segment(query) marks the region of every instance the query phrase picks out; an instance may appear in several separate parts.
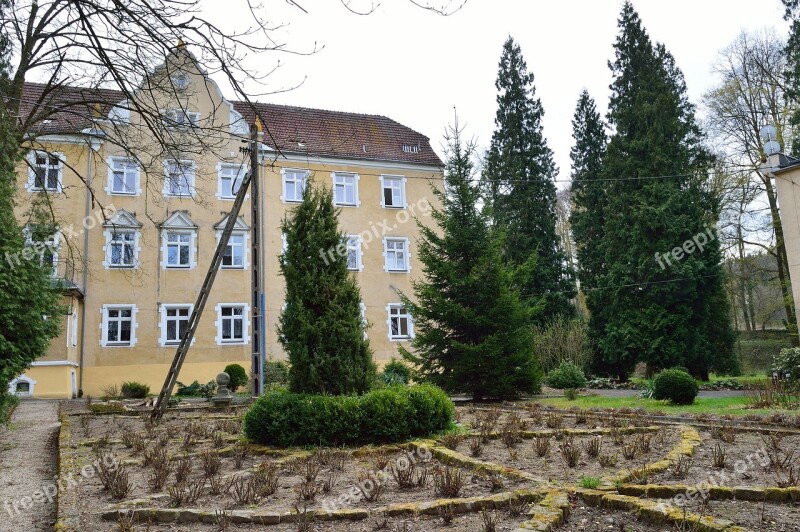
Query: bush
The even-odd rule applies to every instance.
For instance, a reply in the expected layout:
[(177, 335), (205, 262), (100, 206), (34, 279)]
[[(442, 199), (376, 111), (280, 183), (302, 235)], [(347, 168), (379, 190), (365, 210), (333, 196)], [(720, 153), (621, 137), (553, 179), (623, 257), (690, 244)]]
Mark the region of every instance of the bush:
[(674, 404), (683, 405), (692, 404), (699, 391), (699, 387), (696, 380), (690, 375), (684, 371), (673, 369), (665, 370), (658, 374), (653, 381), (653, 398), (659, 400), (668, 400)]
[(133, 381), (123, 382), (121, 387), (122, 397), (130, 399), (139, 399), (146, 398), (150, 392), (150, 387), (147, 385)]
[(534, 351), (540, 359), (542, 368), (546, 372), (550, 372), (557, 368), (562, 362), (569, 362), (580, 368), (586, 368), (592, 357), (591, 344), (587, 323), (579, 319), (569, 319), (561, 317), (541, 326), (533, 328)]
[(372, 443), (398, 442), (414, 437), (431, 435), (444, 430), (450, 426), (454, 410), (452, 403), (443, 391), (431, 386), (399, 387), (395, 386), (370, 392), (360, 397), (298, 394), (282, 390), (269, 391), (259, 398), (244, 417), (244, 433), (250, 439), (259, 443), (284, 447), (310, 445), (333, 446)]
[(411, 369), (406, 365), (393, 357), (390, 362), (386, 364), (381, 375), (383, 382), (388, 385), (399, 384), (405, 385), (409, 383), (411, 379)]
[(263, 375), (263, 384), (265, 391), (274, 385), (284, 385), (288, 383), (289, 377), (289, 365), (284, 361), (268, 361), (270, 360), (264, 362)]
[(561, 389), (571, 389), (583, 388), (587, 385), (587, 381), (582, 370), (574, 364), (567, 362), (562, 362), (557, 368), (549, 373), (547, 377), (547, 382), (550, 387)]
[[(773, 371), (783, 372), (784, 377), (788, 379), (791, 382), (796, 382), (800, 377), (800, 348), (784, 348), (773, 359)], [(789, 377), (785, 377), (788, 373)]]
[(578, 395), (578, 390), (574, 388), (566, 388), (568, 389), (564, 389), (564, 395), (568, 400), (572, 401), (576, 400), (579, 394)]
[(0, 391), (0, 425), (7, 424), (14, 410), (19, 403), (19, 399), (16, 395), (3, 393), (5, 391)]
[(229, 364), (223, 371), (229, 375), (230, 379), (229, 388), (234, 393), (238, 388), (246, 386), (249, 384), (249, 379), (246, 371), (240, 364)]

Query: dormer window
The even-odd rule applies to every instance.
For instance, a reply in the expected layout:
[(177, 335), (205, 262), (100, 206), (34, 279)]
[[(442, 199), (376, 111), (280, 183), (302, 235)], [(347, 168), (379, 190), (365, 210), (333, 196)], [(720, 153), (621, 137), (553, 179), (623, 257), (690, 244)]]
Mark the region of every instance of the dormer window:
[(188, 74), (184, 72), (177, 73), (171, 77), (174, 88), (180, 91), (184, 90), (188, 87), (190, 83), (190, 79)]

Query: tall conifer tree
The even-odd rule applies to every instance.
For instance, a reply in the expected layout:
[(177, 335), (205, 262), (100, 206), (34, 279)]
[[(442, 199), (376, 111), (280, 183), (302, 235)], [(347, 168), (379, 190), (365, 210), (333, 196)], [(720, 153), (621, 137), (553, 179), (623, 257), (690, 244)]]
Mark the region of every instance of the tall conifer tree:
[(372, 384), (376, 370), (361, 314), (361, 299), (359, 287), (348, 271), (344, 242), (345, 237), (338, 229), (338, 213), (333, 203), (332, 191), (309, 184), (303, 195), (303, 201), (282, 221), (282, 229), (286, 239), (286, 251), (280, 256), (280, 268), (286, 283), (286, 303), (280, 318), (278, 330), (280, 342), (288, 354), (290, 362), (290, 386), (293, 391), (304, 393), (345, 394), (359, 394), (368, 391)]
[(533, 354), (529, 310), (521, 301), (519, 293), (501, 258), (501, 241), (478, 206), (481, 191), (473, 182), (473, 144), (463, 145), (456, 125), (451, 131), (445, 172), (446, 190), (432, 189), (442, 206), (431, 211), (436, 228), (419, 223), (421, 237), (418, 247), (419, 258), (423, 265), (423, 279), (412, 282), (417, 302), (403, 296), (403, 302), (414, 317), (415, 336), (412, 342), (413, 352), (404, 351), (403, 356), (417, 367), (417, 374), (452, 392), (466, 392), (477, 398), (513, 398), (521, 393), (538, 391), (541, 373)]
[[(587, 294), (603, 307), (603, 330), (598, 342), (602, 357), (597, 365), (609, 373), (625, 377), (637, 362), (646, 362), (652, 370), (683, 364), (697, 377), (706, 378), (710, 369), (730, 371), (732, 364), (732, 331), (727, 303), (723, 295), (724, 283), (719, 240), (713, 236), (718, 216), (717, 200), (703, 186), (706, 171), (712, 160), (701, 145), (701, 135), (695, 119), (693, 106), (688, 101), (683, 75), (664, 46), (652, 43), (631, 3), (625, 2), (619, 20), (620, 33), (615, 44), (616, 58), (610, 65), (614, 79), (607, 120), (614, 129), (602, 167), (607, 190), (601, 251), (606, 266), (598, 279), (598, 291)], [(706, 244), (675, 259), (670, 252), (697, 237)]]
[(522, 281), (522, 293), (531, 306), (543, 303), (545, 312), (537, 313), (537, 321), (547, 320), (560, 315), (571, 315), (575, 312), (570, 300), (574, 295), (574, 276), (565, 259), (556, 230), (556, 191), (554, 179), (557, 172), (552, 152), (547, 146), (541, 123), (544, 113), (541, 101), (536, 97), (533, 74), (529, 73), (520, 48), (510, 36), (503, 46), (496, 86), (498, 93), (495, 126), (482, 177), (486, 207), (493, 226), (504, 229), (506, 236), (504, 255), (511, 265), (520, 266), (530, 261), (533, 254), (537, 266)]

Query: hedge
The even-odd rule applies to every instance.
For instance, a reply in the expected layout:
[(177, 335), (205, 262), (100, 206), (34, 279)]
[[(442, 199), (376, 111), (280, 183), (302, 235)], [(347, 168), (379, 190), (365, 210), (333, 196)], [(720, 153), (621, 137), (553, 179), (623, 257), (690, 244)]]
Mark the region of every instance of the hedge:
[(292, 393), (284, 390), (269, 391), (259, 398), (244, 417), (244, 433), (250, 439), (258, 443), (283, 447), (311, 445), (329, 446), (400, 442), (415, 437), (428, 436), (446, 429), (450, 426), (454, 412), (453, 404), (442, 390), (433, 386), (423, 385), (411, 387), (394, 386), (370, 392), (362, 396), (331, 396)]

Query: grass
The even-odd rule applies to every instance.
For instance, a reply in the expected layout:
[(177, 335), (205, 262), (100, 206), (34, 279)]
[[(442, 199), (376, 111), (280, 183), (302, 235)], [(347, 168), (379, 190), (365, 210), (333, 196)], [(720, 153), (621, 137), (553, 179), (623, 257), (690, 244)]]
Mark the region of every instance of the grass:
[(19, 403), (19, 398), (13, 395), (4, 394), (0, 393), (0, 425), (7, 424), (14, 410)]
[(679, 415), (685, 413), (696, 414), (705, 413), (722, 415), (727, 414), (738, 416), (753, 414), (770, 414), (776, 412), (786, 412), (800, 414), (800, 411), (772, 409), (748, 409), (749, 403), (747, 397), (698, 397), (693, 405), (672, 405), (664, 401), (660, 401), (638, 397), (581, 396), (572, 402), (563, 398), (555, 398), (543, 399), (536, 402), (565, 409), (576, 406), (583, 409), (592, 408), (621, 408), (625, 407), (633, 409), (643, 408), (648, 411), (660, 411), (670, 415)]
[(581, 476), (579, 483), (582, 488), (589, 489), (596, 489), (599, 485), (601, 480), (599, 477), (585, 476)]

